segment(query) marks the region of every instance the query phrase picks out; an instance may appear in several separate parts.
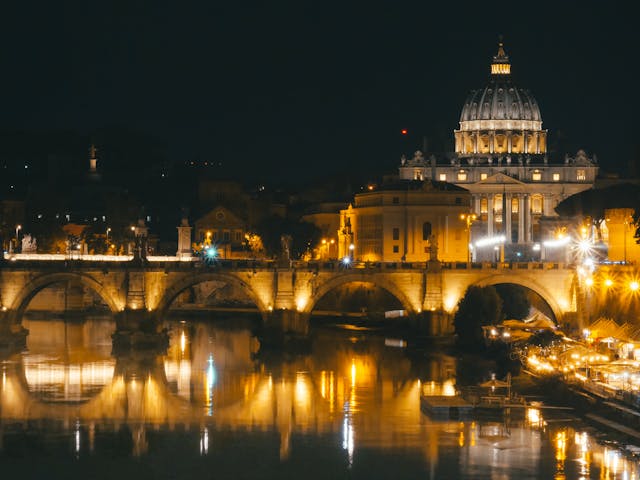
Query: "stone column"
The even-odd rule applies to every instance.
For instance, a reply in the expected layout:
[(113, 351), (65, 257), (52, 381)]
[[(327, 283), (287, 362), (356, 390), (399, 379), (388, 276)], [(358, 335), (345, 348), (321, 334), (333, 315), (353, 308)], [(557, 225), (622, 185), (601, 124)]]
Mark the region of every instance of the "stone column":
[(523, 137), (523, 153), (529, 153), (528, 148), (528, 144), (527, 135), (525, 131), (523, 129), (522, 133)]
[(474, 153), (478, 154), (478, 146), (479, 136), (479, 132), (474, 132), (473, 137), (474, 135)]
[(481, 199), (480, 195), (474, 195), (472, 199), (472, 210), (478, 217), (478, 219), (480, 215)]
[(509, 193), (505, 195), (505, 200), (503, 216), (504, 228), (506, 240), (506, 243), (512, 243), (511, 229), (512, 227), (511, 223), (512, 219), (511, 204), (512, 199), (512, 195), (513, 194)]
[(493, 236), (494, 226), (494, 198), (493, 194), (488, 194), (488, 206), (487, 210), (488, 214), (487, 225), (487, 236)]
[(509, 131), (507, 133), (507, 150), (508, 154), (511, 154), (512, 152), (512, 133), (513, 132)]
[(518, 206), (519, 204), (518, 213), (518, 244), (522, 244), (525, 240), (524, 235), (525, 230), (524, 229), (524, 198), (522, 195), (518, 195)]
[(495, 135), (493, 131), (489, 132), (489, 153), (493, 154), (495, 151), (495, 144), (494, 146), (495, 139)]
[(530, 244), (531, 240), (531, 202), (530, 195), (526, 194), (525, 197), (525, 213), (524, 211), (525, 217), (524, 227), (525, 229), (525, 242)]

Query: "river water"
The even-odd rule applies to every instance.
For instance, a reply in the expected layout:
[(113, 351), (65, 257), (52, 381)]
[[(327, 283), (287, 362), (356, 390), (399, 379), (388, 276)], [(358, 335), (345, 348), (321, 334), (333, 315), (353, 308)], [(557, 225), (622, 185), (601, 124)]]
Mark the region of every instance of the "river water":
[(505, 418), (478, 418), (472, 421), (434, 420), (420, 410), (420, 394), (453, 394), (456, 375), (464, 374), (465, 365), (444, 352), (411, 352), (379, 333), (326, 327), (315, 329), (310, 352), (297, 354), (264, 351), (243, 321), (178, 320), (166, 322), (172, 338), (167, 353), (136, 352), (114, 355), (111, 348), (112, 321), (96, 318), (73, 322), (33, 318), (23, 321), (30, 332), (26, 352), (3, 356), (0, 390), (0, 471), (4, 478), (153, 479), (161, 478), (270, 479), (290, 478), (319, 479), (435, 478), (502, 479), (639, 479), (639, 463), (619, 446), (564, 412), (549, 417), (546, 410), (533, 409)]

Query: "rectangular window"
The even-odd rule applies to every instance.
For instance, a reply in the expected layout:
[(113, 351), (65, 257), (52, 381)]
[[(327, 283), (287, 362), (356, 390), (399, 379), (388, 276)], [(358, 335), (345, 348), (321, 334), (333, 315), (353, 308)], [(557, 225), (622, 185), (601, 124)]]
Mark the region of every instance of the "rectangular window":
[(583, 169), (578, 169), (576, 178), (578, 181), (582, 181), (586, 180), (586, 171)]
[(537, 170), (535, 170), (532, 174), (532, 180), (535, 181), (540, 181), (541, 179), (541, 172)]
[(457, 177), (458, 181), (466, 181), (467, 179), (467, 173), (463, 171), (462, 171), (458, 173)]
[(485, 197), (480, 199), (480, 213), (483, 214), (487, 214), (488, 210), (488, 199)]
[(514, 213), (518, 213), (519, 211), (519, 199), (517, 198), (512, 198), (511, 203), (511, 212)]
[(393, 240), (399, 240), (399, 228), (393, 228), (392, 235)]
[(446, 173), (443, 173), (439, 174), (439, 180), (441, 181), (445, 181), (447, 180), (447, 176)]
[(230, 233), (229, 231), (225, 231), (223, 234), (223, 237), (224, 241), (229, 241), (230, 239)]
[(559, 181), (560, 179), (560, 174), (558, 173), (554, 173), (553, 176), (553, 181)]
[(393, 253), (399, 253), (399, 247), (398, 245), (394, 245), (393, 248)]
[(395, 204), (399, 204), (399, 197), (393, 197), (392, 199), (392, 203)]
[(456, 197), (455, 200), (455, 204), (457, 205), (461, 205), (462, 203), (462, 198), (460, 197)]
[(480, 176), (480, 180), (486, 180), (488, 175), (487, 173), (481, 173)]

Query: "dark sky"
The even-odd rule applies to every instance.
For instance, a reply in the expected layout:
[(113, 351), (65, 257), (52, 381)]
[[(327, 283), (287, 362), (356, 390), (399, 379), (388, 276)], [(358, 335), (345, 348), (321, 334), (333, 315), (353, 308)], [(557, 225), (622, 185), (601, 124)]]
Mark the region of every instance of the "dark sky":
[[(230, 165), (237, 173), (267, 180), (279, 178), (307, 180), (340, 172), (395, 171), (401, 154), (411, 152), (421, 145), (421, 136), (428, 136), (434, 149), (450, 149), (462, 105), (469, 90), (484, 87), (499, 34), (503, 34), (516, 85), (531, 89), (541, 108), (545, 128), (572, 154), (579, 147), (596, 154), (603, 170), (623, 170), (630, 159), (638, 156), (638, 48), (640, 44), (636, 18), (623, 2), (428, 2), (287, 2), (122, 0), (77, 2), (27, 1), (3, 5), (0, 16), (1, 128), (90, 130), (114, 124), (156, 135), (167, 143), (173, 160), (205, 159)], [(401, 128), (410, 129), (408, 139), (398, 135)]]

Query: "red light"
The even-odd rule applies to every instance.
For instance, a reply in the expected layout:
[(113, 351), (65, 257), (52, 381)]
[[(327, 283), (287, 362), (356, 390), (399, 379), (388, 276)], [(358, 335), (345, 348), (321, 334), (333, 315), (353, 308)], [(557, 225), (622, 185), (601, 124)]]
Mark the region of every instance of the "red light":
[(402, 129), (401, 132), (402, 135), (406, 135), (408, 134), (408, 130), (406, 129)]

